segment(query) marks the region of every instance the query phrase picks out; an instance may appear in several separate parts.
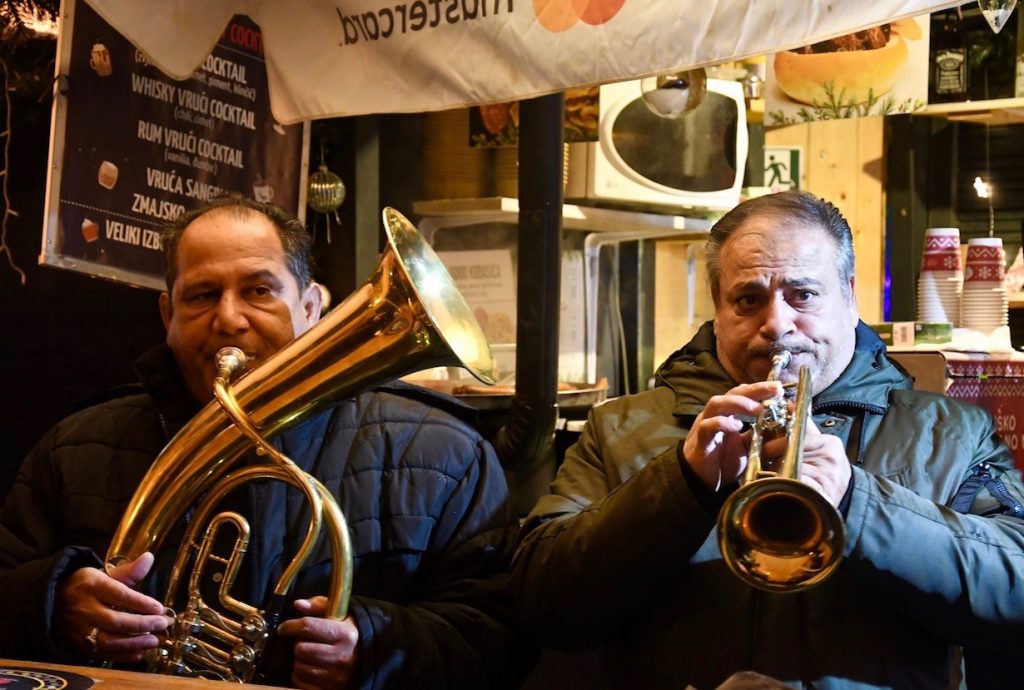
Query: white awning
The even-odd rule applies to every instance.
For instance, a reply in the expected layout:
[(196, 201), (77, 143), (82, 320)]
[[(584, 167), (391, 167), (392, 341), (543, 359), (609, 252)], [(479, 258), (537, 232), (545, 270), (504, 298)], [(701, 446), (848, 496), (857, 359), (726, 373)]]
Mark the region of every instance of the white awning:
[(141, 3), (136, 0), (85, 0), (103, 17), (170, 76), (185, 79), (203, 62), (235, 13), (247, 15), (260, 26), (267, 64), (272, 111), (281, 122), (376, 113), (420, 112), (532, 97), (569, 88), (616, 81), (776, 52), (895, 20), (961, 4), (964, 0), (588, 0), (278, 0), (165, 0)]

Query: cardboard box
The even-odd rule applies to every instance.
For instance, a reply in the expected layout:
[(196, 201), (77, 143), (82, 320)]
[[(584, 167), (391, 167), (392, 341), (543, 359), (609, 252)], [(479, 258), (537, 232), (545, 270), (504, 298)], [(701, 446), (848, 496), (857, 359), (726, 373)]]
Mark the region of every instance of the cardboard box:
[(883, 343), (890, 347), (897, 346), (895, 347), (911, 346), (914, 344), (913, 337), (913, 322), (883, 322), (885, 323), (870, 324), (871, 328), (876, 331)]
[(885, 322), (869, 325), (877, 332), (884, 343), (890, 347), (906, 347), (923, 344), (944, 344), (952, 341), (952, 325), (947, 323), (903, 322)]
[(945, 394), (950, 382), (946, 364), (946, 359), (941, 351), (888, 351), (889, 357), (901, 365), (914, 380), (914, 389), (919, 390)]
[(989, 411), (995, 418), (998, 433), (1007, 443), (1014, 455), (1018, 469), (1024, 470), (1024, 355), (1015, 352), (986, 355), (959, 353), (949, 353), (947, 364), (952, 378), (947, 394), (955, 398), (972, 402)]

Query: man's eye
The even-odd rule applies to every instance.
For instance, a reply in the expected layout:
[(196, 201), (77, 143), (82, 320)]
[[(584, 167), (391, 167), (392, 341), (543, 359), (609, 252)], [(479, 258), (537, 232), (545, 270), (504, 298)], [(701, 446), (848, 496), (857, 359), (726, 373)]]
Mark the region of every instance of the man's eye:
[(736, 299), (736, 305), (741, 308), (750, 308), (756, 306), (758, 302), (757, 296), (753, 295), (742, 295)]
[(810, 290), (798, 290), (793, 293), (792, 298), (794, 302), (799, 304), (806, 303), (812, 300), (816, 297), (816, 293)]
[(185, 301), (189, 303), (203, 303), (215, 300), (216, 298), (216, 293), (212, 291), (206, 291), (190, 294), (185, 296)]
[(261, 298), (270, 296), (274, 293), (271, 288), (266, 286), (255, 286), (250, 289), (250, 294), (256, 297), (260, 297)]

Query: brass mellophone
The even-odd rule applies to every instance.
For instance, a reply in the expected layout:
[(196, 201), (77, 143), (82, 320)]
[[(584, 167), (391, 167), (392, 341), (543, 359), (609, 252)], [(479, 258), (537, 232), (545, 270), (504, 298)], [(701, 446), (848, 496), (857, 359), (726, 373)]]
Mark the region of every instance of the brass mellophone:
[[(752, 429), (751, 445), (743, 483), (723, 505), (718, 517), (718, 543), (726, 564), (744, 582), (759, 589), (775, 592), (797, 592), (818, 584), (832, 574), (842, 558), (845, 541), (845, 530), (841, 515), (818, 491), (800, 482), (803, 442), (812, 399), (810, 374), (806, 366), (800, 368), (792, 414), (785, 395), (766, 400)], [(764, 440), (782, 436), (788, 436), (788, 445), (777, 471), (766, 469), (760, 456)], [(778, 380), (793, 358), (789, 352), (780, 350), (772, 353), (769, 380)]]
[[(264, 440), (331, 404), (403, 375), (435, 366), (462, 366), (484, 383), (494, 383), (492, 353), (482, 330), (440, 260), (410, 222), (389, 207), (383, 214), (389, 245), (372, 277), (313, 327), (236, 382), (231, 381), (244, 367), (244, 352), (229, 347), (218, 352), (215, 397), (169, 443), (144, 475), (111, 541), (106, 558), (108, 570), (147, 551), (156, 553), (167, 535), (191, 508), (194, 513), (173, 566), (164, 604), (175, 620), (161, 646), (148, 654), (149, 671), (249, 683), (254, 676), (296, 577), (325, 529), (331, 549), (332, 567), (326, 616), (340, 619), (346, 615), (352, 578), (348, 531), (343, 514), (327, 488)], [(214, 513), (223, 497), (246, 482), (266, 479), (282, 481), (302, 491), (310, 506), (310, 521), (305, 539), (265, 603), (254, 605), (239, 601), (230, 593), (249, 539), (249, 522), (236, 511)], [(218, 594), (219, 611), (202, 599), (198, 582), (210, 564), (223, 569)], [(233, 550), (227, 555), (214, 553), (214, 538), (222, 529), (235, 536)], [(258, 458), (238, 468), (238, 460), (255, 446)]]

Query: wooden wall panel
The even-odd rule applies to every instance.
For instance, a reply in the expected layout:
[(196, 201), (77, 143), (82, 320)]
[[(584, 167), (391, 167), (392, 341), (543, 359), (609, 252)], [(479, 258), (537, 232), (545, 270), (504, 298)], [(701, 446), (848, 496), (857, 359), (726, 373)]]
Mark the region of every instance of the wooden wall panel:
[(882, 321), (882, 292), (884, 276), (884, 186), (883, 117), (871, 117), (810, 123), (769, 130), (766, 134), (766, 146), (803, 146), (802, 188), (831, 201), (841, 210), (851, 224), (856, 258), (856, 294), (861, 317), (868, 322)]
[[(707, 283), (704, 261), (703, 243), (679, 240), (661, 240), (656, 243), (655, 258), (654, 354), (655, 367), (659, 366), (668, 356), (688, 341), (702, 323), (713, 318), (714, 309)], [(689, 260), (692, 260), (695, 272), (694, 279), (689, 281)], [(693, 288), (692, 305), (690, 291), (691, 284)]]

